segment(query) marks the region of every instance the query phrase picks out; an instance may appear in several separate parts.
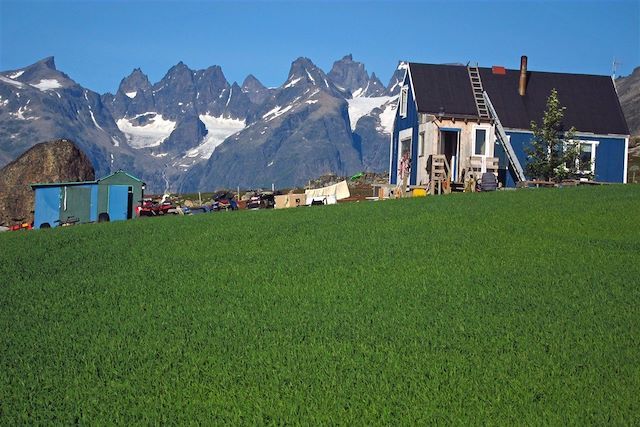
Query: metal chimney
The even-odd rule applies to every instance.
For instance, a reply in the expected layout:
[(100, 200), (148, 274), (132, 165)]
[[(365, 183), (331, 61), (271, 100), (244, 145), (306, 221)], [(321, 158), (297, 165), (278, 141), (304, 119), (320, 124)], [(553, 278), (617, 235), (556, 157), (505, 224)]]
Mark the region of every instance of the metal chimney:
[(519, 86), (518, 90), (520, 96), (525, 96), (526, 92), (527, 80), (527, 56), (522, 55), (521, 58), (520, 71)]

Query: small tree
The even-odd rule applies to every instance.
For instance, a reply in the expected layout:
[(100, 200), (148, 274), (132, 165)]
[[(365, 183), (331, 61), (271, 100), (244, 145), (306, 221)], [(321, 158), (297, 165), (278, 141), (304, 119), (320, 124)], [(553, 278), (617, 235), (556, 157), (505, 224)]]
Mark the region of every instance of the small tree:
[(579, 164), (580, 146), (575, 141), (575, 128), (571, 128), (566, 132), (562, 132), (562, 123), (565, 108), (560, 105), (556, 89), (552, 89), (551, 93), (548, 99), (541, 127), (535, 121), (531, 121), (531, 129), (533, 136), (530, 147), (525, 147), (525, 151), (528, 157), (528, 162), (525, 170), (527, 175), (537, 179), (561, 181), (562, 179), (577, 178), (584, 175), (579, 170), (588, 170), (591, 165)]

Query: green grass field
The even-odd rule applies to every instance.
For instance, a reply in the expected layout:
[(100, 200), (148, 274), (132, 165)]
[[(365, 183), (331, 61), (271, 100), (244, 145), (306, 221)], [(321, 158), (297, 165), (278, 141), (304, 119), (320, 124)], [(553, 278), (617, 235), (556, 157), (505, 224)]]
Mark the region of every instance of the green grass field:
[(492, 424), (640, 424), (640, 186), (607, 186), (444, 196), (275, 211), (228, 212), (188, 217), (169, 217), (0, 235), (0, 424), (140, 423), (145, 424), (200, 422), (220, 424), (415, 424), (419, 423)]

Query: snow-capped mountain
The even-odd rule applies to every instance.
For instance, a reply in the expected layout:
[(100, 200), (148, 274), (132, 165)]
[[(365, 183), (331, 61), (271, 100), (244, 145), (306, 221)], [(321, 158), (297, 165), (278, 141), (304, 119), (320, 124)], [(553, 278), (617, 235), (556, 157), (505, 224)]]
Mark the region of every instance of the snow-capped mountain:
[(141, 156), (148, 156), (161, 160), (164, 177), (172, 188), (184, 172), (199, 162), (208, 159), (217, 146), (229, 136), (244, 128), (247, 120), (254, 114), (255, 105), (244, 91), (235, 83), (229, 84), (219, 66), (213, 66), (203, 70), (192, 70), (180, 61), (157, 83), (152, 86), (139, 68), (122, 81), (115, 95), (103, 94), (103, 101), (110, 111), (119, 130), (125, 135), (128, 145), (137, 150)]
[(362, 97), (376, 97), (386, 95), (386, 89), (374, 73), (370, 77), (363, 63), (353, 61), (352, 55), (347, 55), (338, 61), (334, 62), (332, 69), (328, 74), (329, 79), (337, 86), (343, 90), (349, 92), (353, 98)]
[[(36, 143), (57, 138), (64, 138), (76, 140), (81, 149), (92, 159), (97, 173), (104, 175), (115, 168), (127, 166), (135, 170), (134, 164), (135, 153), (123, 144), (125, 140), (124, 136), (116, 126), (109, 111), (105, 108), (98, 94), (82, 87), (65, 74), (56, 69), (54, 60), (51, 56), (26, 68), (0, 73), (0, 166), (14, 159)], [(145, 166), (144, 162), (138, 162), (138, 173), (142, 172)]]
[(348, 106), (343, 93), (324, 73), (307, 58), (300, 58), (292, 63), (287, 80), (259, 108), (257, 118), (244, 129), (227, 140), (217, 148), (207, 163), (190, 171), (182, 185), (184, 189), (209, 186), (213, 183), (219, 183), (224, 186), (266, 186), (275, 181), (279, 187), (303, 183), (311, 177), (330, 171), (344, 174), (359, 170), (361, 166), (359, 147), (355, 142), (349, 125)]
[(99, 177), (121, 167), (146, 180), (150, 191), (211, 189), (226, 186), (251, 187), (275, 183), (279, 186), (297, 185), (325, 172), (348, 174), (364, 170), (385, 170), (388, 162), (388, 148), (397, 95), (397, 75), (385, 89), (374, 74), (369, 75), (363, 66), (349, 55), (335, 62), (328, 75), (308, 59), (300, 58), (293, 62), (286, 80), (279, 88), (266, 88), (251, 74), (241, 84), (228, 82), (218, 65), (202, 70), (192, 70), (181, 62), (172, 67), (159, 82), (152, 84), (142, 70), (136, 69), (122, 80), (116, 93), (100, 95), (82, 87), (56, 68), (52, 57), (25, 68), (0, 73), (0, 166), (7, 163), (38, 142), (55, 138), (67, 138), (75, 141), (90, 157)]

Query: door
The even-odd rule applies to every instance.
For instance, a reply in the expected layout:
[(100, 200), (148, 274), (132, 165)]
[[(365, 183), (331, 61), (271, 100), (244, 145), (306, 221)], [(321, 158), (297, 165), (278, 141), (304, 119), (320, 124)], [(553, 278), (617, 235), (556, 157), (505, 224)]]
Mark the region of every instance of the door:
[(108, 212), (111, 221), (126, 220), (128, 216), (129, 192), (129, 186), (123, 185), (110, 185), (108, 188)]
[(452, 177), (452, 181), (457, 181), (459, 149), (459, 131), (443, 130), (441, 133), (441, 153), (445, 156), (451, 170)]
[(56, 220), (60, 219), (61, 191), (61, 187), (40, 187), (35, 189), (35, 202), (34, 225), (35, 228), (40, 228), (43, 223), (47, 223), (49, 226), (53, 227), (57, 226)]
[(131, 219), (132, 218), (133, 210), (133, 189), (130, 185), (128, 188), (127, 208), (127, 219)]
[(400, 140), (398, 153), (399, 153), (397, 161), (397, 170), (398, 174), (397, 181), (399, 185), (405, 177), (408, 179), (410, 173), (411, 157), (411, 149), (412, 141), (411, 137)]

